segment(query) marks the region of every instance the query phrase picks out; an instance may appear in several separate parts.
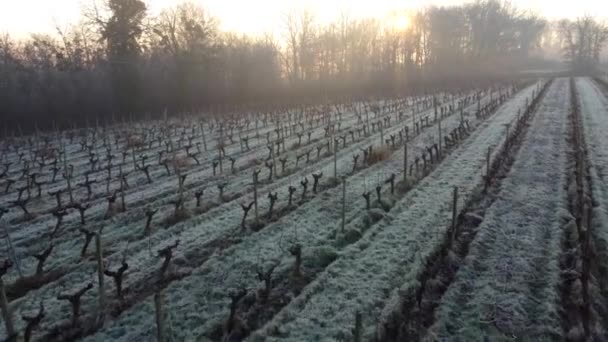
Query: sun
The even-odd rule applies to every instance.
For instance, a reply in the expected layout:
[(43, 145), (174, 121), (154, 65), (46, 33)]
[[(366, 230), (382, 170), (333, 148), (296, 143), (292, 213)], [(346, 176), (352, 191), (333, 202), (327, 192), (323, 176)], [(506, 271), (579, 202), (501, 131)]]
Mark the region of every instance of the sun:
[(395, 28), (396, 30), (403, 31), (407, 30), (411, 25), (411, 19), (408, 15), (404, 13), (399, 13), (401, 14), (396, 14), (392, 16), (391, 21), (391, 26)]

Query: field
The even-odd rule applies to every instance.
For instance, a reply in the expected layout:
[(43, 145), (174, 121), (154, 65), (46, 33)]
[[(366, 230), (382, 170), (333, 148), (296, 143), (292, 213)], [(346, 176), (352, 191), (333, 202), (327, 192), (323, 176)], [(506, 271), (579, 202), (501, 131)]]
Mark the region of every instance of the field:
[(531, 80), (417, 96), (220, 115), (203, 113), (158, 121), (120, 123), (6, 138), (0, 141), (0, 286), (3, 315), (0, 340), (51, 341), (363, 341), (608, 340), (608, 185), (608, 80), (585, 78)]

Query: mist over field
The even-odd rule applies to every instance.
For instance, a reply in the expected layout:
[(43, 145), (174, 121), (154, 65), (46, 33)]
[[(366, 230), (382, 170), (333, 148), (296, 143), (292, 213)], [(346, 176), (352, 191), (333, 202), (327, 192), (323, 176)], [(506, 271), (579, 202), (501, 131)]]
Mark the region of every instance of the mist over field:
[(608, 341), (608, 30), (606, 5), (586, 0), (571, 4), (545, 1), (379, 1), (170, 0), (20, 1), (5, 0), (0, 7), (0, 341), (161, 341), (546, 341)]
[[(246, 108), (269, 108), (289, 105), (380, 96), (393, 96), (405, 93), (422, 94), (433, 88), (467, 84), (511, 76), (520, 72), (593, 68), (601, 60), (605, 39), (603, 21), (589, 17), (556, 19), (553, 6), (551, 19), (545, 19), (537, 3), (531, 8), (495, 1), (466, 2), (458, 4), (407, 6), (380, 1), (377, 5), (365, 1), (324, 6), (320, 3), (281, 5), (279, 12), (250, 5), (243, 7), (255, 14), (267, 12), (272, 23), (255, 25), (255, 21), (246, 20), (236, 3), (221, 5), (211, 2), (210, 7), (224, 16), (217, 16), (198, 1), (172, 3), (159, 1), (96, 1), (80, 3), (65, 0), (57, 4), (65, 13), (63, 20), (49, 18), (57, 26), (41, 32), (24, 32), (26, 23), (16, 32), (0, 30), (0, 66), (3, 77), (0, 109), (7, 127), (23, 129), (81, 126), (95, 121), (109, 123), (126, 118), (159, 118), (167, 111), (170, 115), (204, 110), (228, 112)], [(223, 21), (242, 31), (226, 31)], [(8, 1), (4, 6), (9, 13), (13, 5)], [(242, 25), (237, 25), (236, 18), (241, 18)], [(267, 28), (261, 33), (255, 27)]]

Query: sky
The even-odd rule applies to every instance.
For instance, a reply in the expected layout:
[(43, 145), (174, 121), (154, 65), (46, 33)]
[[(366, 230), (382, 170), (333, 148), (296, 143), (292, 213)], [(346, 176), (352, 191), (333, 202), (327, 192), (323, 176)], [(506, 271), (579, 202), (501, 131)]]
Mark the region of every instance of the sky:
[[(416, 8), (433, 4), (438, 5), (450, 5), (463, 3), (463, 1), (450, 0), (253, 0), (190, 0), (201, 5), (220, 21), (222, 30), (253, 34), (261, 34), (267, 32), (275, 32), (283, 26), (285, 13), (294, 10), (306, 8), (312, 11), (319, 22), (326, 22), (336, 18), (343, 13), (347, 13), (351, 18), (370, 17), (384, 18), (393, 11)], [(79, 21), (82, 6), (94, 0), (0, 0), (0, 33), (8, 33), (15, 36), (26, 36), (30, 33), (53, 33), (56, 25), (62, 26)], [(573, 18), (587, 14), (608, 18), (608, 1), (589, 0), (566, 1), (562, 0), (512, 0), (511, 2), (519, 8), (532, 10), (550, 19), (567, 17)], [(143, 0), (148, 4), (149, 12), (154, 15), (164, 8), (177, 4), (179, 0)]]

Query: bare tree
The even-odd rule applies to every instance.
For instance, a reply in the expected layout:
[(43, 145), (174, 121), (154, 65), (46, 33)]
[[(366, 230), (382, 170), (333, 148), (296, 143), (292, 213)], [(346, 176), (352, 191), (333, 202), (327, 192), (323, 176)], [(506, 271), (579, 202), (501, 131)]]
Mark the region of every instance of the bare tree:
[(587, 16), (572, 21), (565, 19), (559, 22), (559, 31), (563, 41), (563, 57), (575, 70), (585, 72), (593, 71), (595, 67), (599, 64), (600, 54), (608, 39), (608, 26), (600, 23), (591, 17)]

